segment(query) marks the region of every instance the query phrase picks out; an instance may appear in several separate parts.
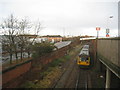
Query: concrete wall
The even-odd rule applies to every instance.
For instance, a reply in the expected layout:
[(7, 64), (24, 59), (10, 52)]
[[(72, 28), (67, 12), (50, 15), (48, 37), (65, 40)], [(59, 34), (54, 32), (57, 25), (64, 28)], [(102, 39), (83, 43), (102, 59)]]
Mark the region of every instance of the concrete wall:
[(103, 39), (99, 39), (97, 43), (97, 52), (103, 56), (112, 63), (118, 66), (119, 68), (120, 66), (120, 55), (118, 54), (120, 54), (119, 50), (120, 51), (119, 45), (120, 43), (120, 39), (105, 39), (107, 40)]

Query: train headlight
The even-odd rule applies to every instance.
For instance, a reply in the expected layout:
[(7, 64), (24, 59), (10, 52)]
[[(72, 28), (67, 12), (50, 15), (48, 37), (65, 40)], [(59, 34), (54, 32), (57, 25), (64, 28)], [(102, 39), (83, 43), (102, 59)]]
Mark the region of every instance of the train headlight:
[(86, 63), (89, 63), (87, 60)]

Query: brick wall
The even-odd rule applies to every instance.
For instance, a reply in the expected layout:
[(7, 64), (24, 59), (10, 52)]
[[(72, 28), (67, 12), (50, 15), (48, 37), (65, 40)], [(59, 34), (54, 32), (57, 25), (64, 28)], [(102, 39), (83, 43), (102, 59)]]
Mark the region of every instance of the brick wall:
[(7, 83), (11, 82), (12, 85), (12, 82), (10, 81), (12, 81), (20, 76), (25, 73), (29, 71), (31, 67), (31, 61), (28, 62), (26, 62), (20, 65), (17, 65), (7, 69), (2, 72), (2, 83), (3, 87), (5, 87)]
[(54, 60), (65, 55), (67, 53), (67, 49), (68, 50), (73, 47), (80, 43), (79, 41), (72, 43), (69, 45), (55, 51), (49, 54), (46, 54), (46, 55), (39, 58), (35, 60), (30, 61), (22, 64), (23, 65), (17, 65), (11, 69), (7, 70), (2, 73), (2, 82), (3, 88), (14, 88), (16, 87), (26, 80), (27, 77), (31, 77), (32, 76), (28, 74), (32, 73), (30, 72), (35, 69), (34, 65), (36, 65), (36, 66), (40, 64), (42, 64), (44, 66)]
[(66, 51), (70, 48), (69, 44), (68, 46), (62, 48), (57, 50), (58, 51), (55, 51), (49, 54), (45, 54), (47, 55), (40, 57), (42, 58), (37, 58), (37, 59), (32, 61), (33, 66), (34, 65), (38, 64), (39, 65), (40, 64), (45, 65), (58, 58), (63, 56), (68, 52)]

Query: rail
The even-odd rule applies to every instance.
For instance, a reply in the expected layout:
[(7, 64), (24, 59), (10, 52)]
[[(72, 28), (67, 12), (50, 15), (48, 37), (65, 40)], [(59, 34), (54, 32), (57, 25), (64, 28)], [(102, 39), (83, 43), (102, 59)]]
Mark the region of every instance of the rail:
[[(64, 72), (63, 72), (57, 81), (53, 86), (52, 88), (57, 88), (57, 86), (59, 83), (59, 82), (64, 75), (65, 75), (68, 70), (68, 68), (73, 67), (75, 67), (76, 63), (75, 63), (71, 66), (69, 63), (68, 65)], [(62, 88), (65, 88), (66, 87), (66, 83), (67, 83), (74, 68), (73, 68), (67, 73), (69, 73), (69, 77), (66, 79), (64, 83), (65, 83)], [(75, 61), (74, 59), (73, 61)]]
[(85, 70), (80, 69), (79, 72), (78, 79), (77, 77), (76, 85), (75, 89), (78, 90), (80, 88), (84, 88), (86, 90), (88, 89), (88, 72)]

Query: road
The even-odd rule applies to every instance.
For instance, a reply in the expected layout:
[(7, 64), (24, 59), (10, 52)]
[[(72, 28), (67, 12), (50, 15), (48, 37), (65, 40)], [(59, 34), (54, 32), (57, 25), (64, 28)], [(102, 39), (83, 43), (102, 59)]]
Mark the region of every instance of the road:
[[(10, 57), (9, 54), (5, 54), (3, 55), (2, 56), (2, 64), (4, 64), (10, 61)], [(27, 58), (28, 56), (28, 55), (25, 51), (23, 54), (23, 58)], [(13, 54), (12, 59), (12, 61), (16, 60), (15, 54)], [(18, 55), (18, 59), (20, 59), (21, 53), (16, 54)], [(31, 55), (30, 56), (31, 58)], [(0, 61), (0, 63), (1, 63), (1, 62)]]

